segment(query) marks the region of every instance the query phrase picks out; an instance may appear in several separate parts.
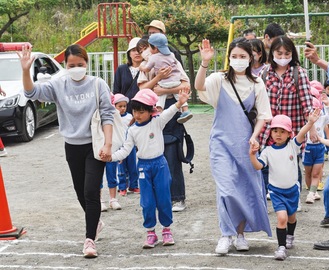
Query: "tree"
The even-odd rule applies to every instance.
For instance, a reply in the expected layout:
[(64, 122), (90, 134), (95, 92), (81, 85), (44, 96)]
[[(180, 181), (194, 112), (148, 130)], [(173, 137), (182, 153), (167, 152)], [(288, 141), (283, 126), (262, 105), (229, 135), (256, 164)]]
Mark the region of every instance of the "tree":
[[(149, 23), (154, 19), (162, 20), (166, 26), (166, 33), (169, 38), (169, 43), (177, 49), (181, 55), (185, 55), (187, 57), (189, 76), (190, 77), (192, 90), (195, 90), (194, 87), (194, 83), (195, 79), (193, 55), (199, 52), (198, 46), (203, 38), (208, 38), (213, 43), (226, 41), (228, 36), (229, 21), (222, 16), (222, 8), (211, 3), (205, 4), (199, 4), (192, 1), (190, 5), (186, 5), (186, 1), (178, 0), (163, 5), (160, 1), (152, 0), (146, 5), (140, 5), (131, 9), (133, 18), (139, 26), (143, 26)], [(196, 102), (196, 93), (193, 91), (192, 96), (192, 102)]]
[[(30, 9), (34, 6), (35, 2), (35, 0), (22, 0), (24, 1), (16, 0), (1, 0), (0, 3), (0, 16), (1, 20), (3, 23), (2, 27), (0, 29), (0, 37), (10, 28), (13, 23), (23, 16), (26, 16), (29, 12)], [(5, 20), (4, 17), (8, 17)]]

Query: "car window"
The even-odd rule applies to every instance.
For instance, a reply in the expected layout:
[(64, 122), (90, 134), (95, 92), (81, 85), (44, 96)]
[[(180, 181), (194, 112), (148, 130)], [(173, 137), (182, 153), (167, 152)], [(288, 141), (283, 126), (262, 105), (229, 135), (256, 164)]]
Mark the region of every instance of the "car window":
[(58, 68), (51, 60), (50, 58), (46, 57), (41, 57), (38, 59), (42, 67), (46, 67), (47, 69), (47, 71), (46, 72), (51, 75), (52, 75), (58, 72), (59, 69)]
[(22, 79), (22, 74), (20, 60), (17, 58), (0, 58), (0, 71), (1, 69), (0, 76), (0, 81), (18, 81)]

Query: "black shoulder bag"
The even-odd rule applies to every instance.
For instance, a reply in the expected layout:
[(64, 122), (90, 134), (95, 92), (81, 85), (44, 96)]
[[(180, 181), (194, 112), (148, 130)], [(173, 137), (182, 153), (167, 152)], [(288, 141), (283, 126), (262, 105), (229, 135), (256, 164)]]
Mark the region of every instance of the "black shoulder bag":
[(255, 122), (256, 122), (257, 112), (256, 108), (253, 107), (250, 111), (250, 112), (247, 111), (236, 89), (230, 78), (229, 80), (236, 95), (242, 108), (250, 123), (252, 128), (252, 132), (254, 130)]

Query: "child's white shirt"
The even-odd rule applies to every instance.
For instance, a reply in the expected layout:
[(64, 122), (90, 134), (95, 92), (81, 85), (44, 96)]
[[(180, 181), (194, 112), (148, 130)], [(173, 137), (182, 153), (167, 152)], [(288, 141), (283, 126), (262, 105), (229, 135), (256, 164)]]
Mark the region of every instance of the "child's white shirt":
[(122, 147), (117, 151), (112, 154), (112, 161), (120, 161), (126, 158), (130, 153), (134, 146), (136, 146), (138, 150), (136, 154), (137, 157), (143, 159), (152, 159), (163, 155), (164, 151), (164, 140), (162, 131), (167, 123), (168, 123), (179, 109), (174, 104), (165, 110), (159, 115), (151, 118), (151, 120), (145, 123), (141, 124), (136, 123), (128, 128), (127, 138)]
[(279, 188), (286, 189), (290, 188), (295, 185), (298, 181), (298, 164), (297, 157), (300, 151), (301, 145), (296, 141), (295, 137), (284, 146), (279, 146), (274, 145), (268, 146), (262, 151), (258, 159), (264, 166), (269, 166), (269, 184)]

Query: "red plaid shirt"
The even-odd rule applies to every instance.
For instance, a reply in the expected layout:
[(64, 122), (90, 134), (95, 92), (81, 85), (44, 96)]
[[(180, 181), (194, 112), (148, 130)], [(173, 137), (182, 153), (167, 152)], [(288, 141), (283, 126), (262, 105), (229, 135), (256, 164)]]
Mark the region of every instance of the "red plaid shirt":
[[(312, 97), (310, 93), (310, 86), (306, 71), (301, 66), (289, 67), (280, 78), (271, 66), (266, 76), (266, 83), (265, 83), (270, 103), (272, 115), (273, 117), (279, 114), (283, 114), (289, 116), (292, 121), (292, 129), (295, 134), (296, 135), (305, 124), (309, 113), (312, 109)], [(259, 140), (261, 149), (265, 146), (270, 135), (270, 123), (266, 123), (263, 128), (259, 136)], [(298, 84), (300, 89), (297, 93), (293, 73), (293, 68), (298, 68), (299, 80)]]

